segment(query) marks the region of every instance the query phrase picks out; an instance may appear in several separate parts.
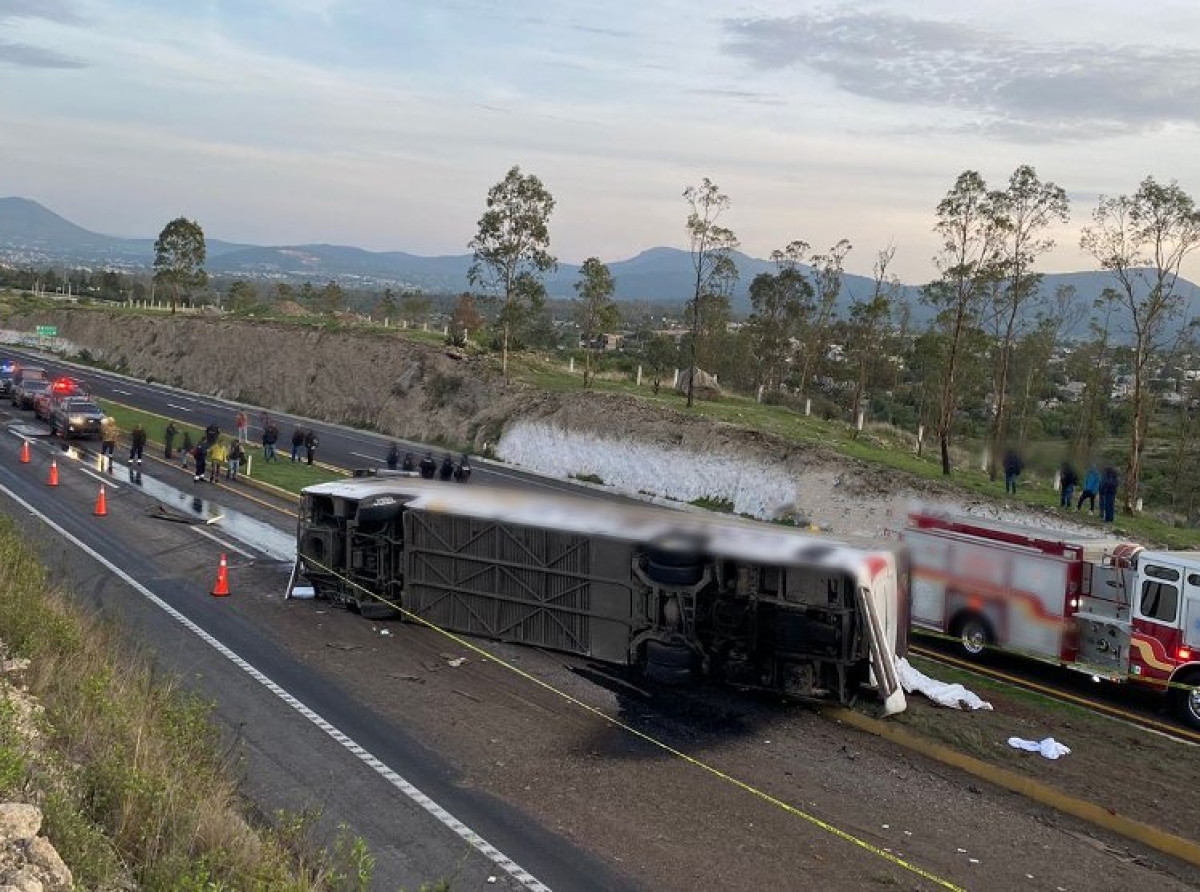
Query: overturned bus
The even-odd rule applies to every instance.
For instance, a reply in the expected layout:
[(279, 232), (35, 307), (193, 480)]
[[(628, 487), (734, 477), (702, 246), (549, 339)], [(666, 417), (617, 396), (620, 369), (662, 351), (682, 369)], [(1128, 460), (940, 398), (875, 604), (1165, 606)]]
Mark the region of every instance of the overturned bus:
[(895, 672), (895, 658), (908, 649), (908, 560), (899, 544), (859, 546), (790, 528), (721, 515), (686, 512), (640, 503), (623, 503), (558, 493), (447, 485), (406, 477), (367, 476), (306, 487), (302, 494), (297, 543), (298, 567), (319, 597), (373, 618), (397, 615), (459, 633), (556, 650), (641, 669), (652, 679), (678, 683), (698, 674), (807, 697), (832, 697), (847, 703), (866, 687), (877, 691), (887, 714), (902, 711), (906, 703)]

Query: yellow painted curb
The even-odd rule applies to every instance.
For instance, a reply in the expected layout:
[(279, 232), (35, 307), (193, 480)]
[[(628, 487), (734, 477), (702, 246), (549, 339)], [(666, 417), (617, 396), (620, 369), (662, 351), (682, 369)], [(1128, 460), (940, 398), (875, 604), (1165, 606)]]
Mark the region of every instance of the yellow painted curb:
[(1160, 851), (1200, 868), (1200, 843), (1186, 839), (1116, 813), (1094, 803), (1079, 799), (1011, 771), (995, 766), (912, 733), (896, 725), (874, 719), (849, 709), (834, 707), (822, 709), (822, 714), (968, 773), (992, 784), (1027, 797), (1064, 813)]

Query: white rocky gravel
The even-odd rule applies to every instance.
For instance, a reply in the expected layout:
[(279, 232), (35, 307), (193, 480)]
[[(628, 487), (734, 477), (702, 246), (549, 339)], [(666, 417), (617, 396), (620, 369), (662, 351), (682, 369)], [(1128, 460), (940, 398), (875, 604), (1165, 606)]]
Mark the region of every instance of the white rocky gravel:
[(608, 438), (583, 429), (571, 430), (543, 422), (517, 421), (507, 428), (495, 448), (497, 458), (526, 469), (558, 478), (599, 478), (606, 487), (634, 496), (654, 496), (687, 504), (704, 498), (732, 504), (734, 512), (766, 520), (788, 513), (835, 535), (893, 538), (899, 535), (908, 512), (919, 506), (946, 512), (1061, 532), (1095, 535), (1095, 530), (1075, 521), (1068, 512), (1059, 517), (1025, 507), (1018, 498), (1006, 503), (969, 498), (929, 500), (897, 479), (891, 488), (879, 484), (888, 476), (874, 471), (864, 485), (853, 462), (808, 464), (792, 460), (776, 461), (745, 455), (715, 454), (624, 438)]

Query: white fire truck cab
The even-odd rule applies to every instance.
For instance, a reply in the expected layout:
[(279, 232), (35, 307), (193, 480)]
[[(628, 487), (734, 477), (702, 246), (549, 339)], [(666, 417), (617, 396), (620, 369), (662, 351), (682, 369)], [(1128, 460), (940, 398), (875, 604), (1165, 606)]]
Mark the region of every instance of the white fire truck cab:
[(904, 535), (912, 557), (912, 617), (914, 625), (953, 637), (962, 654), (976, 658), (992, 647), (1055, 663), (1112, 681), (1144, 683), (1168, 693), (1177, 716), (1191, 727), (1200, 728), (1200, 553), (1149, 551), (1136, 544), (1108, 537), (1059, 533), (997, 522), (918, 511), (911, 514)]

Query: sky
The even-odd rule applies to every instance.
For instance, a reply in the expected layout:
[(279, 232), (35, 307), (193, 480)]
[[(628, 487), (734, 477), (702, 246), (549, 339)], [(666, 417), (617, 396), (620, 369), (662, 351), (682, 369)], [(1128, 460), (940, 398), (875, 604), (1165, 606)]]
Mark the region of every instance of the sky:
[[(1039, 268), (1052, 273), (1095, 268), (1077, 242), (1100, 196), (1131, 194), (1148, 174), (1199, 197), (1200, 5), (1192, 0), (954, 0), (827, 2), (756, 0), (495, 0), (0, 0), (0, 194), (32, 198), (88, 229), (120, 236), (152, 237), (180, 214), (200, 222), (208, 237), (257, 244), (332, 243), (426, 255), (466, 254), (488, 193), (513, 165), (539, 177), (557, 201), (550, 225), (552, 253), (565, 262), (624, 260), (657, 245), (687, 248), (685, 188), (710, 178), (731, 201), (723, 219), (749, 255), (762, 257), (798, 238), (822, 251), (845, 237), (854, 245), (846, 269), (868, 275), (879, 250), (895, 245), (893, 271), (910, 284), (934, 278), (934, 209), (962, 170), (977, 170), (998, 189), (1022, 163), (1068, 191), (1073, 213)], [(1200, 280), (1200, 259), (1184, 271)]]

